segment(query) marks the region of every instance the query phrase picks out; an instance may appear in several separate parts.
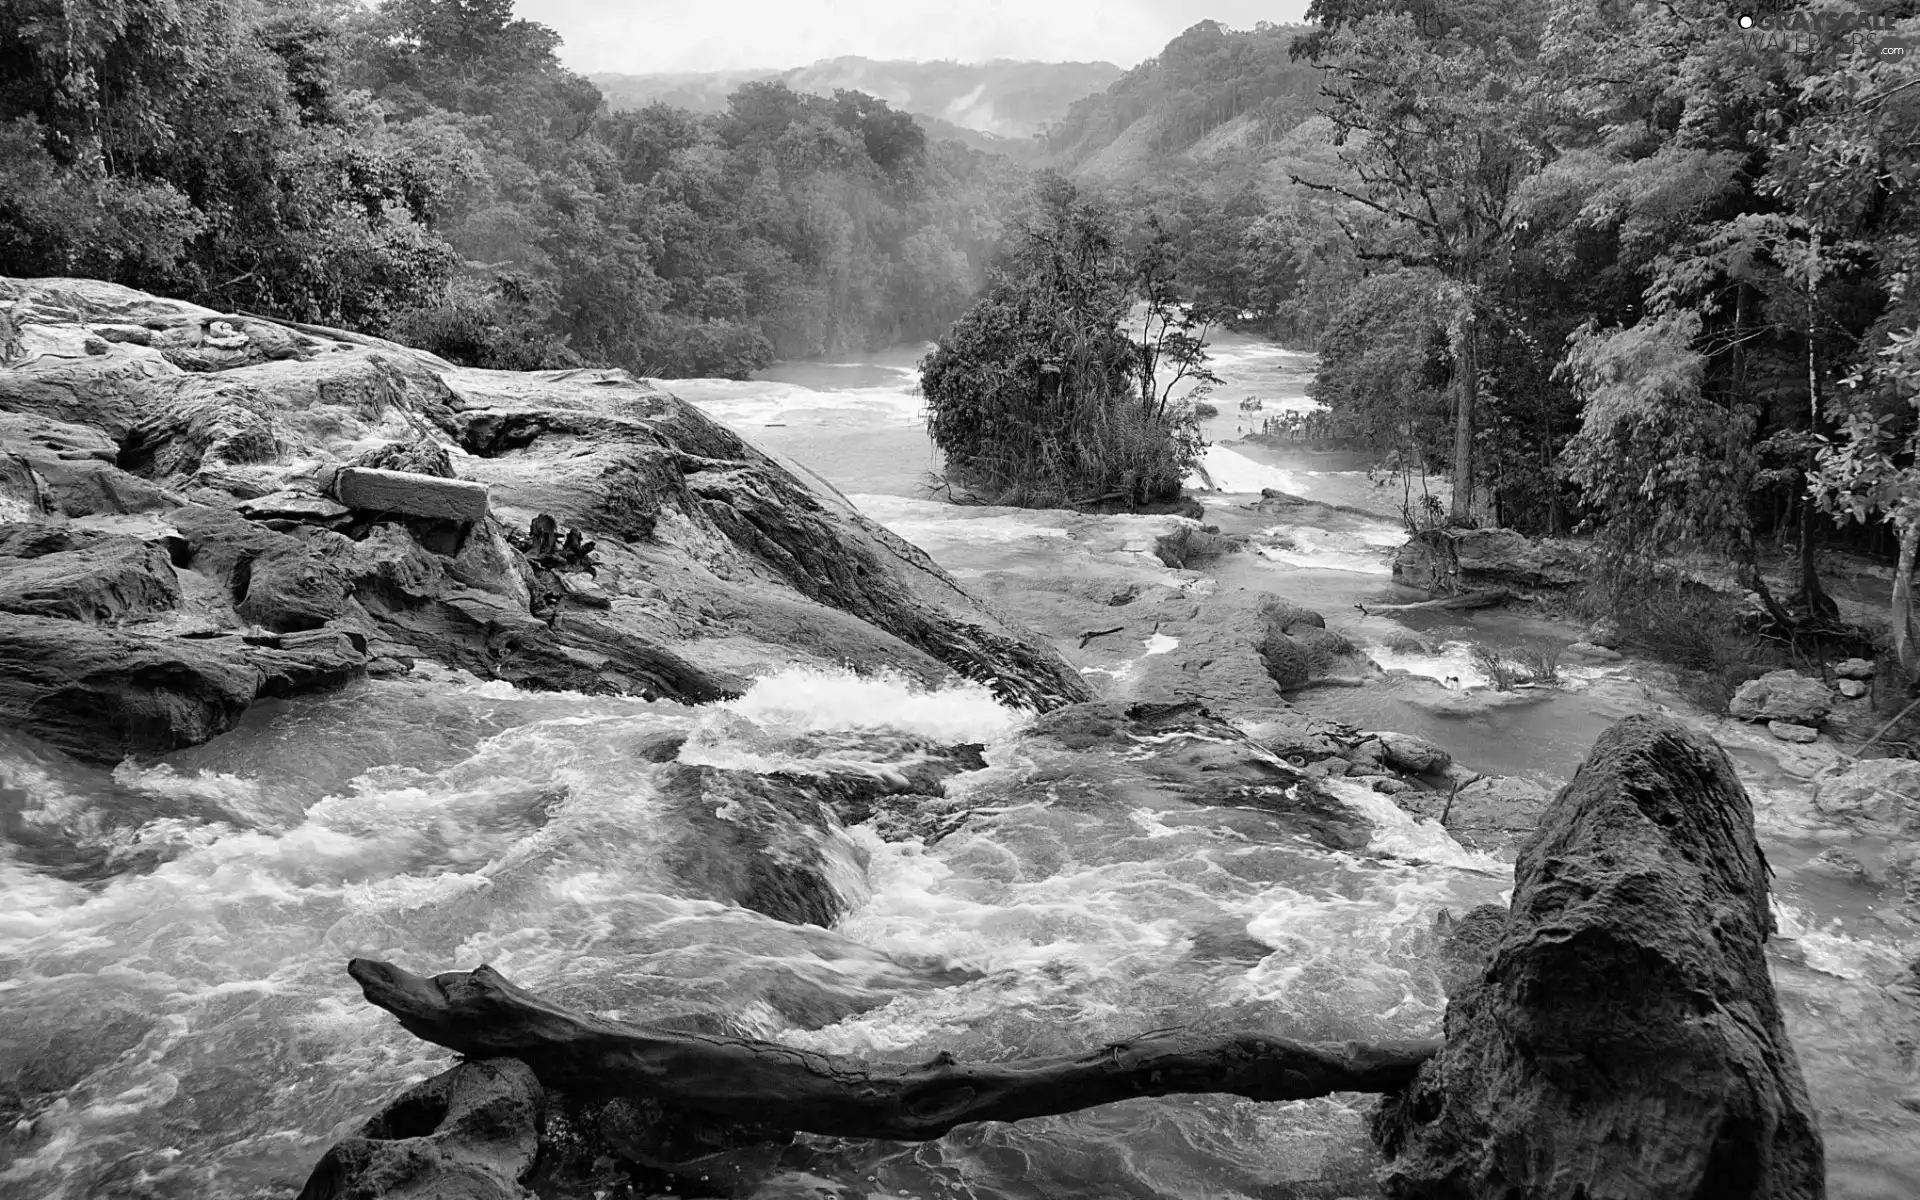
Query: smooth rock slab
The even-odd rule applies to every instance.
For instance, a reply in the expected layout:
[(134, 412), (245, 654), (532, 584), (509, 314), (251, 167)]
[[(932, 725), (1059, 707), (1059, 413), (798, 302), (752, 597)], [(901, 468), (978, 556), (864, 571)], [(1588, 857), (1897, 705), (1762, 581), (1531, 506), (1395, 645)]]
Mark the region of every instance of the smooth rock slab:
[(1769, 731), (1776, 739), (1786, 742), (1800, 744), (1810, 744), (1818, 739), (1818, 730), (1808, 726), (1775, 720), (1767, 722)]
[(1872, 678), (1876, 673), (1876, 664), (1871, 660), (1855, 657), (1844, 660), (1835, 666), (1834, 671), (1839, 678), (1849, 680), (1864, 680)]
[(488, 511), (488, 487), (481, 483), (363, 467), (345, 467), (333, 476), (331, 490), (334, 498), (351, 509), (467, 523), (480, 521)]

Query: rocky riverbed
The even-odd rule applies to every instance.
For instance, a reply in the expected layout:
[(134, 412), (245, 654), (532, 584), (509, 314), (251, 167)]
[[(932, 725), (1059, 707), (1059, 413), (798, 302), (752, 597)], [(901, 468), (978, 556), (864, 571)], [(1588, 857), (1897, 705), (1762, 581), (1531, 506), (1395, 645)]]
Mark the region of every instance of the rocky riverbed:
[[(768, 419), (767, 404), (838, 414), (828, 393), (699, 380), (667, 389), (614, 372), (481, 373), (359, 336), (217, 313), (81, 280), (0, 280), (8, 359), (0, 374), (0, 713), (0, 853), (0, 882), (22, 905), (0, 921), (2, 1035), (0, 1195), (286, 1196), (337, 1143), (315, 1191), (433, 1157), (428, 1140), (492, 1125), (523, 1130), (450, 1166), (549, 1195), (1047, 1195), (1091, 1181), (1105, 1195), (1335, 1197), (1378, 1194), (1366, 1102), (1159, 1098), (951, 1135), (922, 1147), (677, 1130), (552, 1095), (518, 1075), (439, 1077), (447, 1061), (360, 1001), (343, 963), (373, 957), (431, 973), (490, 963), (560, 1003), (665, 1028), (750, 1037), (888, 1063), (1072, 1054), (1161, 1025), (1232, 1028), (1308, 1040), (1427, 1038), (1490, 944), (1484, 911), (1504, 912), (1521, 847), (1599, 734), (1628, 714), (1663, 710), (1726, 746), (1777, 881), (1767, 962), (1828, 1148), (1830, 1194), (1872, 1200), (1920, 1188), (1915, 1005), (1905, 981), (1920, 916), (1920, 779), (1891, 759), (1846, 767), (1837, 740), (1872, 719), (1871, 663), (1755, 683), (1726, 718), (1693, 711), (1600, 631), (1499, 612), (1380, 614), (1437, 571), (1470, 588), (1553, 589), (1578, 578), (1578, 552), (1489, 534), (1444, 549), (1406, 538), (1335, 469), (1277, 468), (1216, 445), (1198, 519), (967, 509), (856, 489), (885, 470), (821, 450), (839, 437), (898, 472), (907, 427), (891, 390), (860, 393), (858, 425)], [(1475, 666), (1482, 649), (1566, 651), (1558, 679), (1502, 691)], [(1266, 350), (1244, 347), (1235, 369), (1272, 371)]]

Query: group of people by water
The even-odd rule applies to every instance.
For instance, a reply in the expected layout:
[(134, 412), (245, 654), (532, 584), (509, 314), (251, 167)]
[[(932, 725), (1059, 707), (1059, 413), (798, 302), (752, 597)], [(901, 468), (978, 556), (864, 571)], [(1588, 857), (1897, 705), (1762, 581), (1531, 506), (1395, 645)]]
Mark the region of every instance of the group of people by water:
[[(1350, 422), (1325, 411), (1313, 412), (1288, 411), (1265, 416), (1256, 430), (1249, 431), (1259, 436), (1289, 441), (1319, 441), (1351, 437), (1355, 432)], [(1241, 402), (1241, 411), (1249, 413), (1259, 412), (1264, 406), (1259, 398), (1250, 398)]]

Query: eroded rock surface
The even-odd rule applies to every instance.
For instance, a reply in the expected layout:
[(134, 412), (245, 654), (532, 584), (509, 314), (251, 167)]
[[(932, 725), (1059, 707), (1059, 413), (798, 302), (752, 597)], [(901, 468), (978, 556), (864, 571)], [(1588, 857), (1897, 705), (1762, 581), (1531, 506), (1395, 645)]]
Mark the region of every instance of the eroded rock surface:
[(1768, 868), (1755, 840), (1752, 808), (1728, 758), (1713, 742), (1668, 719), (1635, 715), (1610, 728), (1520, 851), (1510, 912), (1484, 972), (1452, 995), (1445, 1022), (1446, 1045), (1409, 1090), (1381, 1107), (1375, 1134), (1392, 1161), (1383, 1178), (1388, 1195), (1405, 1200), (1638, 1200), (1649, 1197), (1810, 1200), (1824, 1195), (1824, 1151), (1795, 1052), (1786, 1037), (1763, 947), (1774, 926), (1768, 904)]
[(1833, 707), (1833, 692), (1822, 683), (1789, 668), (1773, 671), (1741, 685), (1729, 703), (1728, 714), (1738, 719), (1759, 722), (1774, 721), (1809, 727), (1817, 727)]
[(1393, 577), (1407, 585), (1444, 591), (1507, 588), (1525, 590), (1565, 588), (1584, 581), (1589, 571), (1584, 554), (1576, 547), (1546, 539), (1534, 540), (1509, 529), (1460, 530), (1428, 530), (1402, 545), (1393, 562)]
[(0, 376), (0, 523), (0, 609), (0, 639), (19, 668), (0, 683), (0, 716), (85, 757), (107, 760), (190, 745), (229, 729), (254, 698), (402, 671), (421, 658), (525, 686), (703, 702), (742, 692), (759, 672), (787, 665), (888, 669), (929, 684), (961, 676), (987, 683), (1003, 700), (1043, 710), (1092, 694), (1058, 653), (976, 601), (923, 553), (865, 518), (834, 490), (772, 458), (665, 390), (616, 370), (512, 373), (459, 369), (434, 356), (358, 334), (257, 321), (87, 280), (0, 278), (0, 303), (20, 340)]

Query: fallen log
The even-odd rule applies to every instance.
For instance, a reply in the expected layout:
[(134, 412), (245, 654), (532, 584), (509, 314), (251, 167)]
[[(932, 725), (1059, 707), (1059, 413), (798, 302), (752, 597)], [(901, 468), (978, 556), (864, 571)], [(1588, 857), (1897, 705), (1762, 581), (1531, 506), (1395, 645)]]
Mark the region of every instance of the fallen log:
[(1389, 1093), (1408, 1084), (1439, 1042), (1309, 1044), (1258, 1034), (1206, 1035), (1183, 1029), (1157, 1030), (1088, 1054), (998, 1063), (961, 1063), (944, 1053), (919, 1066), (879, 1065), (753, 1039), (660, 1031), (571, 1011), (514, 985), (490, 967), (425, 977), (384, 962), (355, 958), (347, 968), (370, 1002), (391, 1013), (414, 1035), (472, 1058), (516, 1057), (548, 1088), (588, 1096), (646, 1097), (683, 1111), (832, 1136), (924, 1142), (969, 1122), (1018, 1120), (1067, 1112), (1124, 1099), (1191, 1093), (1227, 1093), (1261, 1101), (1306, 1099), (1341, 1092)]
[(1505, 603), (1513, 597), (1508, 589), (1491, 589), (1417, 602), (1396, 604), (1354, 605), (1363, 615), (1428, 610), (1463, 610), (1489, 607)]
[(1125, 625), (1103, 629), (1085, 631), (1080, 635), (1079, 648), (1084, 648), (1092, 640), (1124, 631)]

